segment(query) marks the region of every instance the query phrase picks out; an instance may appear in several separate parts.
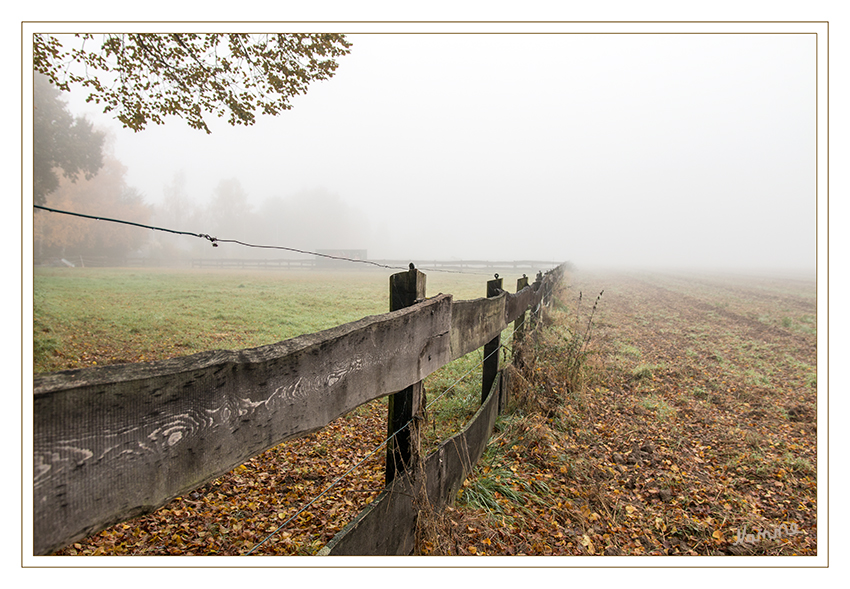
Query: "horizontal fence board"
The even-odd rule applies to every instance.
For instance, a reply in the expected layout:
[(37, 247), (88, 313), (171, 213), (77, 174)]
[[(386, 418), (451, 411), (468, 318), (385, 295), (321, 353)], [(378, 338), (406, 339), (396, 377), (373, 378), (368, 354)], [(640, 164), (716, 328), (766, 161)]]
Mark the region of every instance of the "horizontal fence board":
[(453, 301), (452, 306), (451, 333), (451, 352), (452, 360), (459, 358), (483, 346), (506, 328), (505, 313), (506, 292), (496, 297), (490, 298), (482, 298), (466, 301)]
[[(334, 537), (318, 554), (325, 556), (410, 555), (414, 549), (416, 520), (419, 509), (415, 499), (416, 492), (409, 471), (389, 486), (349, 524)], [(486, 400), (461, 432), (446, 440), (426, 458), (424, 466), (427, 498), (431, 506), (436, 510), (452, 503), (461, 485), (483, 453), (487, 445), (498, 414), (503, 385), (501, 379), (496, 379)]]
[(435, 507), (440, 508), (448, 504), (453, 504), (462, 483), (472, 471), (487, 446), (496, 421), (501, 403), (500, 397), (505, 394), (504, 382), (501, 371), (486, 400), (461, 432), (441, 443), (437, 450), (430, 456), (426, 469), (428, 480), (428, 495)]
[(540, 303), (543, 293), (543, 289), (534, 290), (533, 286), (529, 285), (524, 288), (515, 294), (508, 293), (506, 297), (505, 310), (505, 319), (506, 323), (510, 323), (514, 321), (530, 307), (535, 306)]
[(34, 553), (45, 554), (112, 524), (155, 509), (177, 495), (205, 483), (280, 442), (315, 431), (362, 404), (418, 382), (450, 360), (451, 295), (441, 295), (414, 306), (264, 347), (238, 351), (216, 351), (159, 362), (66, 371), (34, 378)]

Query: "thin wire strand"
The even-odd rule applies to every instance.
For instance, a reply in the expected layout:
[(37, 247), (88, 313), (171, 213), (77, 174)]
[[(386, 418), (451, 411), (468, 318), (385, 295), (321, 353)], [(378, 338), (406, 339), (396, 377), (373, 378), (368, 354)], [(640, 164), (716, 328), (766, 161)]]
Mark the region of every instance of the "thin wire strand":
[(122, 220), (108, 218), (61, 210), (33, 204), (34, 209), (44, 210), (50, 212), (97, 220), (112, 222), (171, 233), (181, 235), (185, 235), (209, 239), (211, 241), (215, 239), (207, 235), (175, 230), (153, 226)]
[[(462, 375), (445, 390), (427, 404), (425, 408), (427, 410), (437, 401), (449, 392), (460, 382), (475, 370), (482, 366), (484, 362), (495, 354), (504, 349), (507, 350), (508, 346), (500, 341), (499, 347), (493, 351)], [(517, 329), (514, 326), (505, 337), (507, 338), (512, 338)], [(522, 327), (526, 323), (524, 318), (519, 327)], [(511, 346), (513, 346), (513, 340), (511, 339)]]
[(449, 392), (458, 384), (470, 374), (475, 370), (481, 366), (491, 355), (499, 350), (497, 349), (485, 358), (484, 358), (471, 368), (464, 374), (461, 376), (439, 395), (426, 405), (425, 410), (429, 409), (433, 404)]
[[(410, 267), (394, 266), (380, 263), (369, 260), (356, 259), (343, 256), (338, 256), (284, 246), (253, 244), (232, 239), (219, 239), (208, 234), (174, 230), (166, 228), (99, 216), (61, 210), (34, 204), (33, 208), (54, 213), (62, 214), (100, 221), (104, 221), (121, 224), (179, 235), (196, 237), (210, 241), (213, 247), (218, 247), (218, 243), (231, 243), (255, 249), (271, 249), (316, 256), (324, 258), (355, 263), (360, 263), (382, 268), (396, 270), (408, 270)], [(440, 268), (429, 268), (423, 267), (419, 269), (434, 272), (479, 275), (489, 275), (489, 272), (477, 271), (452, 270)]]
[(340, 482), (343, 479), (360, 466), (367, 460), (384, 447), (398, 434), (414, 421), (411, 419), (397, 430), (390, 435), (364, 457), (336, 479), (318, 495), (312, 499), (260, 542), (244, 554), (249, 555), (260, 546), (278, 533), (282, 529)]

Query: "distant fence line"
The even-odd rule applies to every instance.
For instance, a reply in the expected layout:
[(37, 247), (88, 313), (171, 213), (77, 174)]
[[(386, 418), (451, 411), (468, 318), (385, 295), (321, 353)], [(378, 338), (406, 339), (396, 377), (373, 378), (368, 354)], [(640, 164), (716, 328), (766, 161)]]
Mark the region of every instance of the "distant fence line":
[[(526, 278), (519, 279), (515, 295), (502, 290), (500, 277), (488, 282), (488, 298), (457, 302), (447, 293), (424, 299), (425, 275), (414, 268), (391, 276), (391, 311), (327, 330), (252, 349), (211, 351), (157, 362), (103, 366), (38, 375), (34, 379), (34, 554), (47, 554), (109, 526), (155, 510), (177, 496), (206, 483), (281, 442), (317, 431), (364, 403), (390, 394), (389, 422), (407, 423), (418, 412), (422, 379), (444, 365), (481, 347), (498, 350), (500, 333), (509, 323), (523, 319), (528, 309), (535, 313), (565, 270), (563, 263), (529, 285)], [(399, 516), (378, 546), (363, 532), (386, 525), (368, 518), (369, 507), (324, 550), (326, 554), (406, 553), (412, 541), (411, 506), (387, 490), (410, 484), (410, 449), (403, 435), (388, 445), (387, 475), (388, 489), (378, 498)], [(489, 436), (504, 386), (496, 363), (484, 361), (483, 426), (477, 416), (448, 449), (445, 441), (437, 452), (436, 466), (429, 457), (429, 490), (444, 503), (478, 458)], [(470, 438), (469, 427), (481, 434)]]
[(531, 260), (503, 261), (473, 260), (426, 260), (422, 259), (404, 260), (382, 259), (359, 259), (354, 263), (344, 260), (322, 258), (304, 259), (192, 258), (191, 263), (191, 268), (258, 268), (262, 269), (285, 268), (314, 268), (318, 269), (337, 268), (364, 268), (362, 262), (367, 261), (373, 264), (400, 268), (407, 267), (409, 263), (413, 263), (417, 268), (463, 270), (494, 270), (498, 269), (529, 270), (549, 269), (557, 266), (555, 262)]
[[(93, 256), (68, 256), (64, 258), (34, 258), (34, 266), (75, 267), (129, 267), (148, 268), (171, 267), (233, 269), (314, 269), (343, 268), (362, 269), (369, 267), (364, 264), (319, 257), (307, 258), (240, 258), (220, 257), (212, 258), (150, 257), (128, 256), (119, 257)], [(557, 263), (551, 261), (531, 260), (498, 261), (480, 260), (435, 260), (415, 259), (411, 260), (367, 259), (372, 263), (387, 266), (403, 268), (412, 262), (418, 268), (450, 270), (531, 270), (550, 269), (556, 267)]]

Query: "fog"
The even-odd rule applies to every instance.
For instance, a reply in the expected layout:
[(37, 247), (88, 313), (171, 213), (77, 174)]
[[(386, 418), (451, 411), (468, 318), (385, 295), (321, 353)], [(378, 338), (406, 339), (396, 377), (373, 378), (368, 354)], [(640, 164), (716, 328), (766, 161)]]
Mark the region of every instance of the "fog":
[[(815, 269), (817, 248), (816, 37), (807, 34), (437, 34), (350, 34), (351, 54), (342, 58), (336, 75), (294, 100), (294, 108), (276, 117), (259, 117), (255, 127), (234, 127), (209, 115), (210, 135), (191, 129), (177, 117), (135, 134), (101, 113), (78, 93), (67, 96), (70, 109), (109, 131), (114, 156), (127, 167), (126, 180), (149, 204), (161, 206), (178, 177), (187, 200), (197, 207), (210, 207), (225, 184), (239, 193), (244, 209), (256, 221), (238, 226), (214, 226), (202, 217), (182, 220), (179, 229), (256, 243), (311, 250), (326, 248), (366, 249), (371, 259), (464, 259), (572, 261), (577, 267), (646, 267)], [(205, 244), (204, 257), (246, 255), (231, 243), (214, 250)]]

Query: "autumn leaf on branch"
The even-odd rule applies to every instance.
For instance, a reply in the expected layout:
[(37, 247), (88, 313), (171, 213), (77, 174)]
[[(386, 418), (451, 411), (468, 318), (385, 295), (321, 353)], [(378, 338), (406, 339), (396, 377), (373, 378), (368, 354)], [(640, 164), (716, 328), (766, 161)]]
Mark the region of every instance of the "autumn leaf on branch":
[[(173, 115), (184, 118), (190, 127), (211, 133), (202, 115), (209, 112), (227, 119), (231, 125), (254, 125), (257, 111), (271, 116), (292, 108), (290, 98), (305, 93), (312, 82), (332, 78), (338, 66), (336, 59), (350, 52), (351, 43), (342, 34), (244, 34), (240, 33), (218, 34), (172, 33), (103, 34), (101, 46), (92, 50), (87, 47), (95, 38), (93, 34), (83, 33), (62, 39), (46, 34), (34, 34), (33, 39), (34, 70), (48, 77), (59, 89), (67, 91), (78, 84), (90, 93), (86, 101), (103, 104), (105, 113), (115, 112), (116, 118), (133, 131), (143, 130), (149, 123), (162, 124), (166, 116)], [(75, 44), (79, 46), (67, 50), (65, 44)]]

